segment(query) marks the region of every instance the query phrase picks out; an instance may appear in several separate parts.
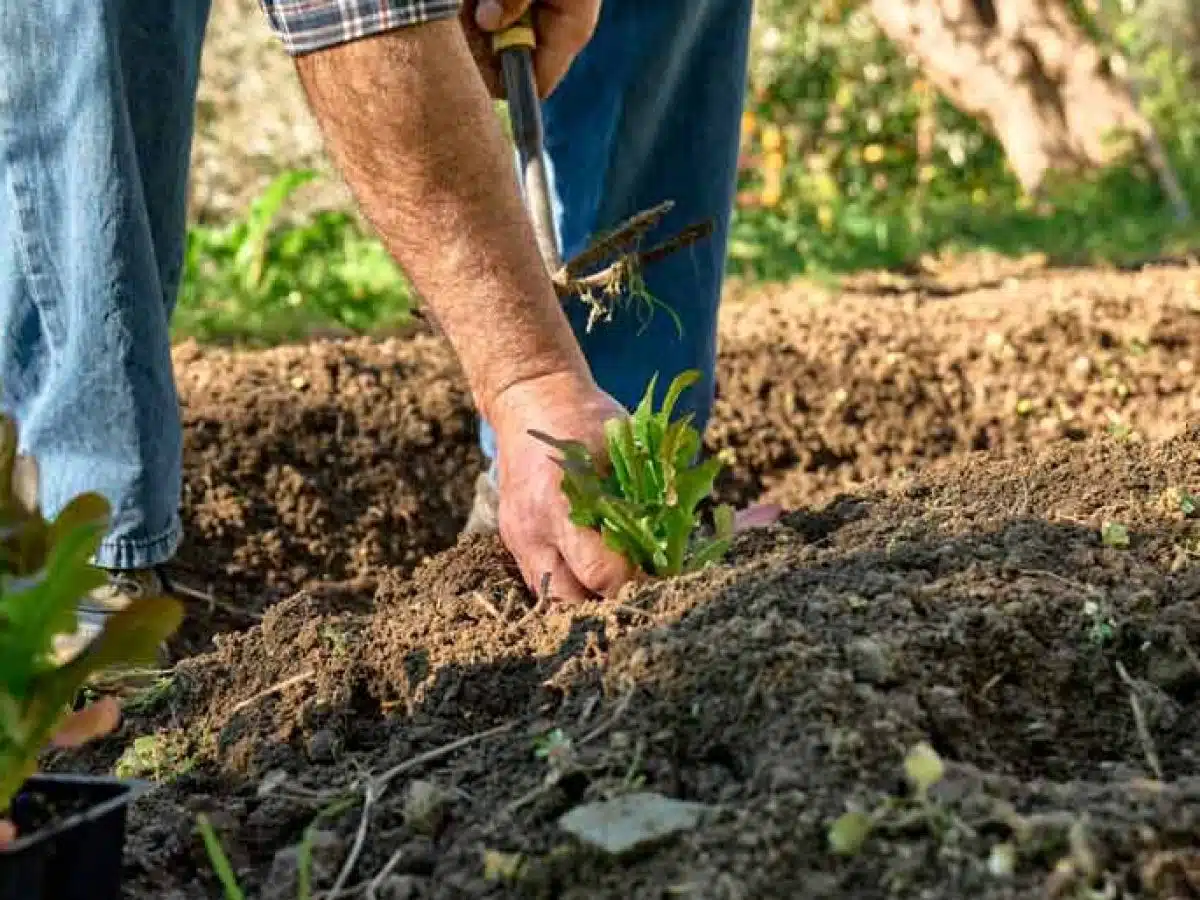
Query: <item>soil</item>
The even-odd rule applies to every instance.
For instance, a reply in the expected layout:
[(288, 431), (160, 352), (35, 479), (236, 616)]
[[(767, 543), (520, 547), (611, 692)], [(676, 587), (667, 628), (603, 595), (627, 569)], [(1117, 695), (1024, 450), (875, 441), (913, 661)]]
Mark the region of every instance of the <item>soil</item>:
[[(266, 607), (304, 587), (341, 583), (369, 596), (379, 571), (392, 567), (409, 571), (426, 556), (452, 544), (469, 510), (472, 474), (480, 468), (475, 419), (455, 360), (442, 341), (425, 332), (383, 341), (323, 342), (245, 354), (186, 343), (173, 352), (185, 412), (184, 504), (188, 537), (174, 574), (181, 582), (213, 594), (218, 627), (243, 627)], [(215, 622), (206, 621), (200, 629), (185, 628), (180, 649), (196, 649), (195, 641), (210, 633)]]
[[(125, 882), (129, 900), (184, 900), (222, 896), (194, 823), (207, 814), (250, 897), (297, 898), (297, 860), (310, 857), (314, 887), (328, 891), (353, 853), (345, 887), (380, 898), (569, 897), (1200, 897), (1200, 526), (1193, 494), (1200, 494), (1200, 269), (1163, 265), (1134, 272), (1025, 270), (876, 280), (836, 294), (802, 286), (730, 298), (722, 328), (719, 401), (708, 442), (738, 452), (721, 494), (738, 502), (767, 496), (789, 509), (781, 524), (742, 535), (724, 563), (697, 575), (627, 588), (617, 599), (569, 608), (535, 603), (495, 538), (457, 538), (479, 465), (473, 413), (452, 355), (432, 333), (245, 353), (180, 346), (175, 355), (186, 420), (185, 511), (189, 534), (179, 576), (215, 599), (191, 604), (172, 674), (130, 703), (120, 733), (85, 750), (51, 757), (47, 767), (110, 772), (117, 760), (160, 785), (131, 808)], [(557, 825), (565, 810), (639, 788), (710, 807), (697, 827), (626, 858), (585, 850)], [(853, 858), (831, 853), (826, 830), (847, 809), (876, 809), (891, 795), (896, 807)], [(923, 802), (905, 785), (902, 758), (924, 740), (946, 761), (946, 775)], [(553, 785), (536, 741), (557, 728), (571, 742), (573, 763)], [(525, 867), (510, 881), (485, 878), (485, 850), (518, 855)], [(1005, 843), (1016, 848), (1012, 874), (994, 874)], [(365, 785), (399, 765), (364, 810)]]

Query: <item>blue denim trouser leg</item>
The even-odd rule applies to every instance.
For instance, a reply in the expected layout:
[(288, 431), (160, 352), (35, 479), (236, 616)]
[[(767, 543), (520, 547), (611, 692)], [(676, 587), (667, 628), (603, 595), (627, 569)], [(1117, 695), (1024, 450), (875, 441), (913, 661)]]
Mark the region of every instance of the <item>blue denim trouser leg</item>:
[[(628, 307), (586, 331), (587, 309), (579, 301), (569, 301), (569, 316), (599, 385), (630, 409), (640, 400), (652, 375), (658, 374), (657, 403), (669, 382), (681, 371), (696, 367), (704, 377), (681, 398), (678, 413), (691, 412), (701, 430), (707, 423), (713, 401), (717, 316), (736, 178), (752, 1), (740, 0), (605, 0), (595, 35), (544, 107), (547, 149), (555, 195), (555, 211), (564, 257), (570, 258), (585, 248), (595, 234), (614, 228), (629, 216), (666, 200), (675, 201), (674, 209), (645, 241), (647, 247), (700, 220), (714, 220), (714, 236), (644, 270), (647, 291), (674, 310), (682, 321), (682, 336), (672, 318), (660, 308), (647, 325), (644, 310)], [(494, 434), (484, 422), (481, 437), (485, 454), (495, 456)]]
[(40, 460), (42, 504), (47, 515), (54, 515), (70, 498), (84, 491), (102, 492), (113, 505), (113, 523), (95, 562), (108, 568), (140, 568), (167, 561), (180, 543), (181, 425), (171, 363), (168, 324), (179, 284), (186, 224), (186, 190), (200, 54), (209, 0), (3, 0), (0, 4), (0, 404), (20, 425), (22, 449)]

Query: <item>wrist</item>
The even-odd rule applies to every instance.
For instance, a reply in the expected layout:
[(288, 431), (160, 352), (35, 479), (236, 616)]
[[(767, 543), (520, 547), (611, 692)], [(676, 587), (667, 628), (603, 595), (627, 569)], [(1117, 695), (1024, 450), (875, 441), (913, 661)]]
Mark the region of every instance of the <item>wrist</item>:
[(590, 372), (584, 367), (566, 367), (524, 377), (509, 383), (492, 395), (485, 406), (481, 404), (483, 414), (497, 432), (504, 432), (514, 423), (528, 418), (538, 410), (553, 405), (583, 406), (594, 401), (599, 389)]

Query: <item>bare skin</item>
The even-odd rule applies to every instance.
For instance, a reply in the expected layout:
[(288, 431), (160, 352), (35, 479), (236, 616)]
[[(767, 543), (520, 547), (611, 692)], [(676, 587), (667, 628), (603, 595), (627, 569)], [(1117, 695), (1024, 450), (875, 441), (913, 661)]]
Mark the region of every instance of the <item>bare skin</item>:
[[(440, 325), (457, 354), (480, 410), (495, 429), (499, 454), (499, 530), (530, 588), (537, 591), (548, 571), (554, 598), (570, 601), (613, 592), (633, 575), (630, 566), (594, 533), (572, 526), (560, 484), (561, 474), (547, 450), (527, 434), (530, 428), (586, 443), (603, 457), (603, 421), (626, 412), (596, 385), (541, 260), (513, 172), (511, 156), (463, 28), (458, 21), (443, 21), (394, 31), (297, 58), (297, 69), (331, 154), (363, 210)], [(570, 54), (566, 45), (553, 52), (571, 55), (585, 44), (590, 26)]]

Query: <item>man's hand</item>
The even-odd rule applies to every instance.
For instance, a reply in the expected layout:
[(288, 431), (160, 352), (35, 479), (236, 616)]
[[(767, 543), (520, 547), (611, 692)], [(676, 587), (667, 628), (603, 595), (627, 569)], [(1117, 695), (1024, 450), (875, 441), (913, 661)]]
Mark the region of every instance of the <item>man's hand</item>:
[(542, 589), (543, 579), (549, 574), (549, 594), (559, 600), (576, 601), (597, 595), (609, 595), (636, 574), (624, 558), (605, 546), (599, 533), (573, 525), (568, 518), (569, 506), (561, 487), (562, 472), (554, 460), (551, 449), (528, 433), (532, 428), (562, 439), (582, 441), (595, 455), (604, 458), (604, 421), (628, 414), (618, 403), (590, 382), (572, 374), (554, 374), (509, 386), (492, 404), (492, 424), (496, 434), (499, 463), (499, 531), (504, 542), (517, 561), (526, 582), (536, 594)]
[(591, 38), (598, 20), (601, 0), (473, 0), (465, 0), (461, 16), (464, 29), (473, 55), (492, 96), (497, 99), (503, 99), (503, 89), (496, 55), (491, 48), (491, 33), (512, 25), (533, 4), (534, 25), (538, 43), (533, 55), (539, 93), (543, 99), (552, 93), (566, 73), (576, 56), (586, 45)]

